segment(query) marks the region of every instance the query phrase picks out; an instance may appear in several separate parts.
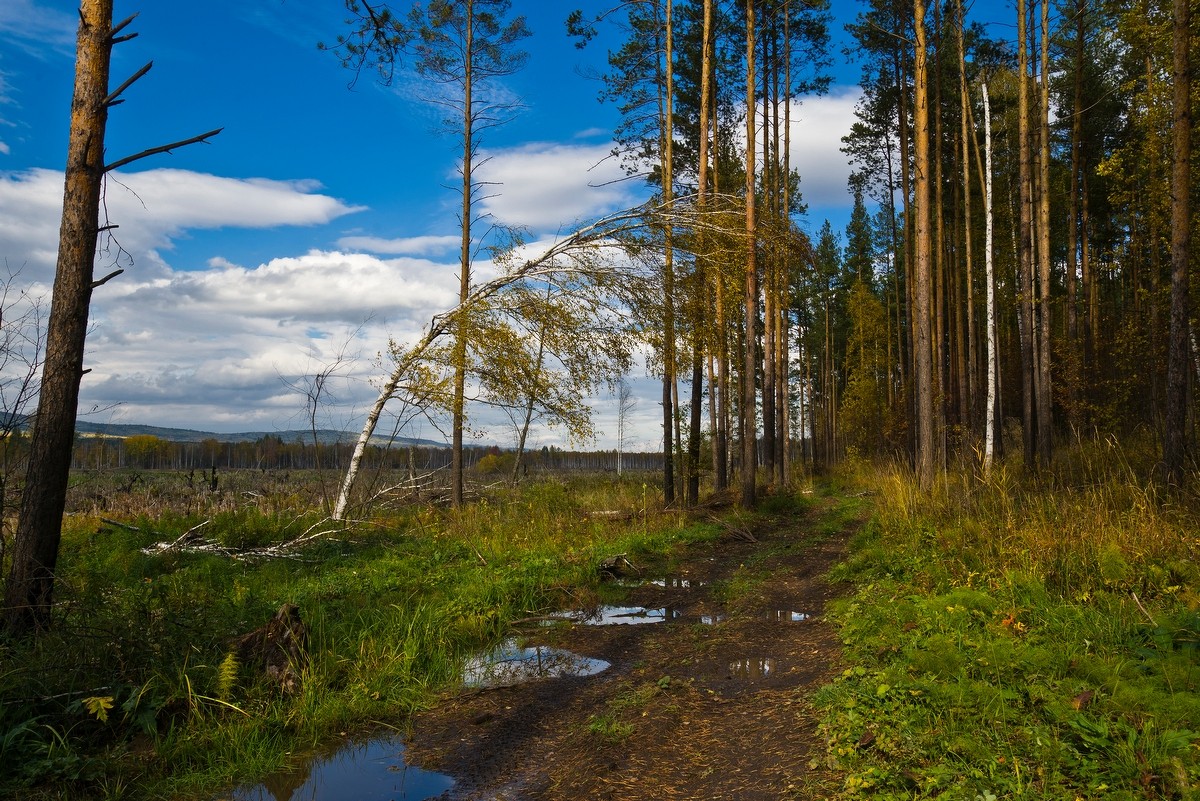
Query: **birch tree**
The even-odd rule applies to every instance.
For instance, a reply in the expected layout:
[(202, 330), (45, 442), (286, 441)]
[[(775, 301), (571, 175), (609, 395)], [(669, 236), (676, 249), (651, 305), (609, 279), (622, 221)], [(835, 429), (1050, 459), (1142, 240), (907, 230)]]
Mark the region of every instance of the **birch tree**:
[[(628, 296), (644, 295), (649, 289), (642, 237), (645, 231), (664, 224), (658, 216), (666, 212), (659, 203), (615, 213), (580, 228), (533, 257), (499, 263), (500, 275), (492, 280), (471, 286), (465, 298), (456, 306), (432, 318), (421, 337), (409, 344), (394, 348), (392, 370), (381, 380), (379, 393), (369, 412), (351, 455), (334, 508), (333, 519), (345, 521), (365, 451), (389, 401), (428, 398), (426, 383), (429, 356), (459, 329), (460, 318), (480, 316), (485, 309), (501, 304), (506, 293), (535, 291), (547, 283), (572, 287), (577, 296), (587, 295), (598, 303), (610, 297), (612, 307), (628, 302)], [(566, 328), (558, 335), (569, 336), (571, 332)]]

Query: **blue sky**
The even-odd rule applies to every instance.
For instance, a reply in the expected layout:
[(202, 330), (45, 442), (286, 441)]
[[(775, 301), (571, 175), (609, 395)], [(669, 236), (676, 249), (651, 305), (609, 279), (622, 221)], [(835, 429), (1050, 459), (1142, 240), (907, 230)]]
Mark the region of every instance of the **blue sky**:
[[(455, 139), (441, 130), (439, 110), (421, 101), (423, 86), (410, 80), (382, 88), (367, 73), (350, 89), (352, 75), (316, 45), (346, 30), (341, 0), (216, 0), (138, 4), (117, 0), (116, 19), (140, 12), (130, 29), (141, 35), (114, 50), (112, 86), (152, 59), (154, 66), (111, 112), (106, 143), (110, 160), (219, 127), (225, 130), (209, 142), (132, 164), (110, 178), (105, 199), (123, 254), (101, 253), (97, 274), (116, 259), (127, 272), (95, 293), (81, 406), (95, 422), (141, 423), (218, 431), (279, 430), (303, 426), (303, 399), (288, 387), (341, 352), (350, 356), (322, 423), (352, 429), (374, 393), (367, 379), (380, 372), (375, 356), (389, 341), (413, 338), (433, 314), (454, 304), (456, 223)], [(598, 83), (581, 75), (604, 67), (605, 42), (578, 51), (563, 33), (569, 9), (600, 3), (515, 0), (533, 30), (528, 67), (504, 83), (526, 106), (511, 124), (486, 132), (484, 177), (501, 183), (487, 207), (499, 220), (528, 227), (535, 243), (584, 220), (636, 202), (641, 188), (629, 183), (598, 187), (619, 173), (603, 156), (609, 151), (617, 111), (597, 101)], [(3, 0), (0, 4), (0, 254), (21, 285), (46, 295), (52, 278), (73, 72), (76, 5), (66, 0)], [(839, 139), (849, 127), (856, 89), (840, 83), (826, 97), (805, 99), (793, 129), (793, 165), (800, 169), (813, 232), (827, 216), (843, 228), (849, 206)], [(637, 445), (650, 448), (659, 441), (653, 390), (647, 390), (636, 414)], [(615, 429), (610, 398), (597, 398), (599, 445), (612, 447)], [(482, 440), (506, 443), (510, 435), (502, 423), (481, 418)], [(560, 431), (538, 430), (535, 444), (565, 444)], [(853, 84), (858, 68), (839, 66), (838, 74)], [(641, 371), (632, 377), (640, 388), (651, 384)], [(437, 438), (435, 428), (412, 433)]]

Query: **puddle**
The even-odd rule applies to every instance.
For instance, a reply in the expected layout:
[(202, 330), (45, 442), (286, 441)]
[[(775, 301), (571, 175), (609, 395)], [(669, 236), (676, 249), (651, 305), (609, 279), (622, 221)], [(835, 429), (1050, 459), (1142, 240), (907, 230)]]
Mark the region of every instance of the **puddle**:
[(748, 680), (766, 678), (774, 674), (777, 669), (776, 659), (772, 658), (752, 658), (738, 660), (730, 663), (729, 668), (730, 678)]
[(578, 610), (561, 613), (561, 619), (584, 625), (634, 625), (656, 623), (682, 618), (682, 611), (668, 607), (660, 608), (610, 606), (600, 606), (592, 609)]
[(676, 577), (667, 577), (652, 579), (620, 579), (615, 582), (617, 586), (632, 588), (654, 586), (662, 588), (685, 589), (700, 588), (706, 586), (706, 582), (699, 580)]
[(582, 656), (567, 651), (544, 646), (519, 648), (516, 641), (509, 639), (489, 653), (470, 659), (464, 667), (463, 680), (467, 686), (477, 688), (490, 688), (514, 685), (538, 679), (571, 676), (591, 676), (606, 670), (610, 665), (605, 661)]
[(802, 622), (810, 619), (812, 615), (802, 612), (779, 610), (774, 610), (766, 614), (767, 622)]
[(671, 578), (655, 579), (646, 583), (656, 586), (666, 588), (699, 588), (705, 586), (705, 582), (696, 580), (678, 577), (669, 577)]
[(239, 787), (219, 801), (419, 801), (438, 797), (453, 786), (453, 780), (448, 776), (407, 765), (404, 759), (404, 745), (400, 735), (388, 735), (370, 740), (346, 743), (331, 753), (317, 754), (302, 764), (267, 777), (260, 785)]

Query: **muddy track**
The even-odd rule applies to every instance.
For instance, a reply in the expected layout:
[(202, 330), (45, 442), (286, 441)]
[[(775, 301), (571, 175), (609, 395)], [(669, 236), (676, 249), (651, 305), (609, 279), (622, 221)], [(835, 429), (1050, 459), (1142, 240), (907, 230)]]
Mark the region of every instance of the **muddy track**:
[(459, 694), (416, 718), (408, 744), (408, 759), (424, 768), (449, 774), (457, 780), (446, 801), (489, 799), (579, 800), (584, 799), (823, 799), (826, 777), (808, 767), (821, 750), (808, 697), (839, 668), (839, 640), (822, 616), (827, 601), (842, 590), (826, 581), (827, 570), (844, 555), (850, 531), (823, 537), (814, 534), (804, 515), (771, 520), (754, 531), (755, 543), (730, 535), (679, 555), (668, 576), (643, 568), (641, 578), (661, 581), (630, 582), (623, 605), (646, 607), (665, 622), (621, 625), (560, 624), (525, 629), (527, 645), (545, 645), (608, 662), (612, 666), (595, 676), (556, 678)]

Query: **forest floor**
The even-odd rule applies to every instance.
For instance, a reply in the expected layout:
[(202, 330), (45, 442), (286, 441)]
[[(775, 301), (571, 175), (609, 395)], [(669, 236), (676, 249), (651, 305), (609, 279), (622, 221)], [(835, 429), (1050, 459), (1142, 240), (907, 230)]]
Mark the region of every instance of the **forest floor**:
[(524, 645), (558, 648), (611, 664), (597, 675), (553, 678), (454, 694), (415, 718), (408, 740), (408, 761), (453, 776), (456, 784), (443, 799), (576, 799), (742, 799), (824, 799), (833, 779), (823, 768), (824, 744), (817, 733), (811, 693), (841, 671), (839, 637), (822, 615), (827, 601), (850, 588), (829, 584), (826, 573), (846, 554), (847, 543), (858, 522), (838, 531), (819, 531), (820, 501), (812, 509), (759, 518), (753, 530), (729, 530), (713, 542), (689, 546), (667, 569), (633, 564), (619, 581), (622, 607), (645, 607), (648, 615), (617, 618), (627, 624), (531, 623), (523, 632)]

